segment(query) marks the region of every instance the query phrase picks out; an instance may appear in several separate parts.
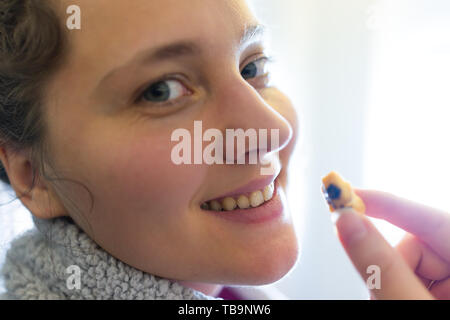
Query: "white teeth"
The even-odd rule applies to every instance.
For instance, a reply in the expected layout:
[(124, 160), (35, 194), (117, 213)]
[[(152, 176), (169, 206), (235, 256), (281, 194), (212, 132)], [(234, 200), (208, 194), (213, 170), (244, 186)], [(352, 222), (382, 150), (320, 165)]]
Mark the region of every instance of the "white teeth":
[(263, 191), (264, 200), (266, 201), (270, 200), (273, 196), (274, 189), (274, 185), (272, 182), (270, 185), (265, 187)]
[(240, 195), (237, 199), (232, 197), (228, 197), (224, 198), (221, 202), (215, 200), (201, 204), (201, 208), (204, 210), (223, 211), (232, 211), (236, 209), (248, 209), (252, 207), (255, 208), (272, 199), (274, 195), (274, 181), (271, 184), (267, 186), (262, 190), (258, 190), (251, 193), (249, 197), (245, 195)]
[(222, 206), (221, 205), (218, 201), (214, 200), (210, 202), (210, 206), (213, 211), (220, 211), (222, 210)]
[(250, 202), (247, 196), (243, 195), (242, 195), (238, 198), (237, 203), (238, 207), (241, 209), (246, 209), (250, 207)]
[(222, 201), (222, 207), (227, 211), (231, 211), (235, 209), (237, 205), (235, 200), (229, 196)]
[(264, 197), (262, 192), (258, 190), (259, 191), (252, 192), (250, 196), (250, 203), (252, 207), (257, 207), (261, 205), (264, 201)]

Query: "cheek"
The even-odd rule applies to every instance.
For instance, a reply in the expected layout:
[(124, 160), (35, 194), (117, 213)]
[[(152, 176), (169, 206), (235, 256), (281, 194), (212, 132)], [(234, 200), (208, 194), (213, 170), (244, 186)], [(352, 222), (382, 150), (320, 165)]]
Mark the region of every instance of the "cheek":
[(203, 174), (201, 167), (185, 165), (177, 166), (171, 160), (172, 143), (168, 139), (156, 138), (162, 134), (161, 133), (146, 134), (144, 139), (136, 139), (122, 140), (120, 144), (115, 146), (108, 154), (108, 158), (103, 161), (103, 166), (97, 169), (104, 180), (100, 183), (103, 187), (102, 197), (111, 202), (111, 206), (116, 210), (122, 206), (127, 210), (131, 209), (144, 212), (151, 210), (152, 213), (167, 215), (167, 212), (177, 212), (181, 213), (186, 211), (197, 187), (201, 184)]

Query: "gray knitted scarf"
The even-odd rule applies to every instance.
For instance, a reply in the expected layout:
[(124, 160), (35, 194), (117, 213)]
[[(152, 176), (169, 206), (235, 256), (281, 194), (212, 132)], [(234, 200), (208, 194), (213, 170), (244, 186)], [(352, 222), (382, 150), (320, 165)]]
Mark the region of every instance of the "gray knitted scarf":
[(12, 241), (11, 246), (6, 255), (5, 262), (1, 271), (7, 292), (1, 299), (110, 299), (129, 300), (133, 299), (150, 300), (170, 299), (175, 300), (222, 300), (182, 286), (176, 282), (149, 274), (134, 268), (117, 259), (101, 248), (69, 218), (65, 217), (48, 220), (40, 219), (33, 217), (35, 227)]

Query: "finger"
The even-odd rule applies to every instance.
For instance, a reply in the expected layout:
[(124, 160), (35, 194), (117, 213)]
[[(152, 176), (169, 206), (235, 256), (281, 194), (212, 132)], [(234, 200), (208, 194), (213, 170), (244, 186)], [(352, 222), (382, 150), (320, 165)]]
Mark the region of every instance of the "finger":
[(435, 298), (442, 300), (450, 300), (450, 277), (446, 279), (441, 281), (434, 284), (431, 289), (431, 292)]
[(336, 226), (340, 240), (352, 262), (364, 280), (368, 284), (373, 279), (372, 274), (367, 270), (379, 269), (379, 286), (374, 288), (369, 288), (372, 295), (377, 299), (434, 299), (431, 295), (402, 258), (389, 244), (381, 235), (367, 218), (350, 209), (346, 209), (336, 211), (340, 215), (336, 222)]
[(355, 189), (356, 194), (361, 197), (366, 206), (366, 214), (369, 216), (383, 219), (417, 236), (423, 241), (427, 243), (434, 251), (447, 261), (450, 262), (450, 214), (440, 210), (407, 200), (385, 192), (370, 190)]
[(402, 256), (411, 269), (422, 279), (424, 284), (428, 286), (429, 280), (442, 280), (450, 276), (450, 264), (445, 261), (430, 248), (430, 247), (415, 236), (411, 234), (407, 234), (396, 247), (397, 250)]
[[(410, 268), (411, 270), (415, 272), (418, 265), (420, 265), (421, 255), (421, 251), (419, 247), (414, 245), (412, 239), (415, 237), (411, 234), (407, 233), (406, 235), (396, 247), (396, 249), (402, 256), (406, 263)], [(431, 279), (423, 277), (417, 273), (416, 274), (425, 287), (428, 287)]]

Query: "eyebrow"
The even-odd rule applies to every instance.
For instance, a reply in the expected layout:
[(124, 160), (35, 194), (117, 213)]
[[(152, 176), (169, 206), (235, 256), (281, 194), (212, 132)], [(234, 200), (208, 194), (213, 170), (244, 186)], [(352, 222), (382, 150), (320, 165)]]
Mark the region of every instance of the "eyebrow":
[[(161, 46), (156, 48), (146, 49), (138, 53), (127, 63), (108, 72), (99, 82), (98, 87), (106, 80), (114, 75), (117, 70), (130, 64), (130, 62), (134, 61), (138, 64), (154, 63), (186, 56), (200, 55), (203, 51), (201, 47), (194, 41), (180, 41)], [(239, 40), (239, 46), (241, 47), (254, 39), (264, 37), (267, 33), (267, 26), (260, 23), (247, 25)]]

